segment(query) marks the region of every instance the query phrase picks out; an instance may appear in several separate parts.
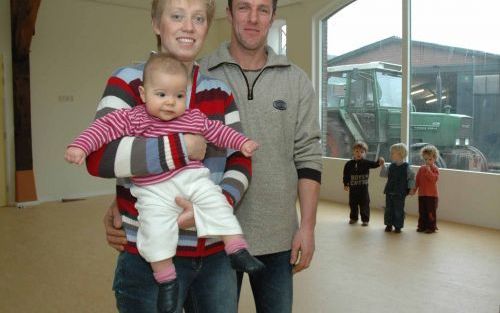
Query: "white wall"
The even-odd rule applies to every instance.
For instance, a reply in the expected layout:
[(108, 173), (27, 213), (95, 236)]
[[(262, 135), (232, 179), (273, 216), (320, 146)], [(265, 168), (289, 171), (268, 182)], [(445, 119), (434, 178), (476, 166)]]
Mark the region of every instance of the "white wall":
[[(496, 174), (477, 173), (452, 170), (441, 169), (438, 185), (439, 195), (438, 220), (444, 220), (492, 228), (500, 229), (500, 175)], [(323, 179), (320, 198), (348, 204), (348, 193), (343, 190), (342, 178), (343, 168), (347, 160), (323, 158)], [(369, 187), (372, 209), (382, 209), (385, 205), (385, 197), (383, 193), (386, 179), (379, 177), (380, 169), (373, 169), (370, 174)], [(408, 196), (406, 202), (406, 209), (409, 214), (418, 215), (418, 196)], [(349, 213), (346, 209), (346, 221)], [(418, 168), (413, 166), (414, 173)], [(412, 228), (417, 225), (406, 225)]]
[(147, 58), (150, 50), (155, 49), (156, 41), (152, 33), (149, 10), (77, 0), (51, 0), (41, 2), (36, 25), (36, 34), (33, 39), (31, 49), (31, 83), (32, 129), (34, 170), (39, 201), (113, 193), (114, 181), (90, 177), (84, 167), (70, 166), (64, 162), (63, 155), (66, 145), (92, 121), (97, 103), (101, 96), (107, 79), (117, 67)]

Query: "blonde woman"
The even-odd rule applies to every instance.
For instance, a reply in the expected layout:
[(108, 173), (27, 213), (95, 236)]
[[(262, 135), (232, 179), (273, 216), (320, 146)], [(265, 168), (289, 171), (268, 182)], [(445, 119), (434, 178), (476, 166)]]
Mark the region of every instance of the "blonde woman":
[[(136, 243), (138, 227), (135, 199), (130, 193), (128, 180), (118, 179), (116, 204), (112, 205), (105, 217), (105, 225), (109, 244), (122, 252), (118, 258), (113, 287), (119, 312), (182, 312), (182, 307), (186, 312), (237, 313), (237, 298), (236, 275), (225, 252), (223, 243), (217, 239), (198, 239), (195, 231), (180, 230), (179, 242), (174, 260), (178, 284), (178, 308), (172, 308), (173, 300), (158, 298), (158, 285), (154, 278), (150, 264), (138, 254)], [(153, 0), (152, 5), (152, 28), (158, 40), (160, 50), (183, 62), (188, 69), (189, 79), (186, 102), (190, 108), (197, 108), (212, 119), (219, 120), (241, 132), (239, 114), (231, 91), (224, 83), (201, 74), (195, 60), (204, 43), (215, 9), (215, 0)], [(152, 175), (176, 170), (186, 165), (189, 159), (204, 159), (203, 138), (176, 134), (157, 138), (135, 138), (125, 137), (109, 144), (88, 157), (87, 166), (91, 174), (103, 177), (124, 177)], [(240, 153), (216, 149), (208, 144), (204, 163), (210, 170), (213, 181), (220, 186), (228, 202), (234, 207), (238, 204), (249, 183), (251, 171), (251, 161)], [(141, 104), (138, 89), (142, 82), (144, 64), (121, 67), (109, 79), (95, 117), (101, 117), (117, 108), (132, 107)], [(184, 223), (191, 218), (183, 216), (179, 221), (180, 226), (193, 226)], [(178, 204), (186, 210), (190, 205), (186, 201), (177, 200)], [(145, 57), (148, 50), (145, 46)]]

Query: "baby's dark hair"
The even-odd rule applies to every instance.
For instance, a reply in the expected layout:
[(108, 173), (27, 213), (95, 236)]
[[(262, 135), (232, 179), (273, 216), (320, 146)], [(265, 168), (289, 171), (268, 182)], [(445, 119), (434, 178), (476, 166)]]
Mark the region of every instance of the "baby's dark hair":
[(188, 79), (188, 70), (186, 66), (181, 62), (165, 53), (162, 52), (158, 53), (151, 53), (149, 58), (145, 65), (143, 73), (143, 85), (145, 85), (150, 78), (153, 71), (160, 71), (163, 73), (177, 75), (183, 75)]
[(353, 144), (352, 148), (353, 152), (355, 149), (360, 149), (364, 151), (365, 152), (369, 151), (368, 150), (368, 147), (366, 143), (362, 141), (357, 141)]

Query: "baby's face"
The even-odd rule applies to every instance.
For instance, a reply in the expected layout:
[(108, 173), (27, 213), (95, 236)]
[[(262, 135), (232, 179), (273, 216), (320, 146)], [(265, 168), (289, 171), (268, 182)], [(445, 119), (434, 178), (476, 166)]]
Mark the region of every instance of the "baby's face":
[(150, 78), (145, 86), (141, 89), (141, 98), (145, 103), (147, 111), (149, 114), (165, 121), (168, 121), (180, 116), (186, 111), (186, 98), (187, 78), (185, 75), (175, 74), (170, 74), (156, 71), (150, 74)]

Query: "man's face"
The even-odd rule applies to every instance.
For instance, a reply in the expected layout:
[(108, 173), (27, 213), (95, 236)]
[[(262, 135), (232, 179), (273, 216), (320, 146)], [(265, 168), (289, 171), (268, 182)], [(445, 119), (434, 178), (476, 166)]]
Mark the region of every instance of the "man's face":
[(267, 36), (274, 19), (272, 0), (233, 0), (232, 9), (227, 8), (227, 17), (232, 26), (232, 40), (236, 42), (241, 48), (248, 50), (258, 50), (265, 46), (267, 42)]

